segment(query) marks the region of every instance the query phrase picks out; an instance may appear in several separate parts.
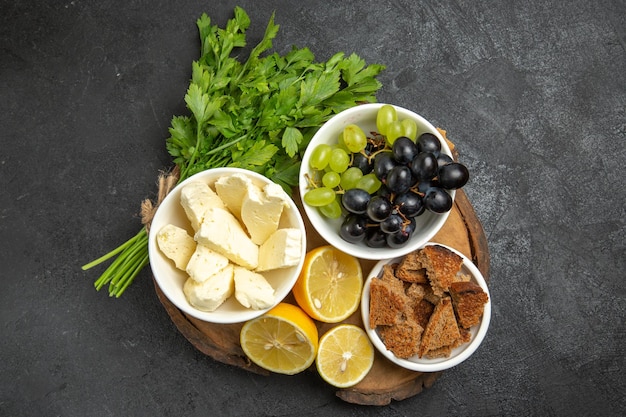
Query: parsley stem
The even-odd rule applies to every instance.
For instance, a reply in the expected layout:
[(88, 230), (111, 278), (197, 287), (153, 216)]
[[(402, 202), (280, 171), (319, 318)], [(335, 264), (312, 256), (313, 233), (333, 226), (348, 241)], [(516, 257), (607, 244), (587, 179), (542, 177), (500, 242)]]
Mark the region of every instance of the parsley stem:
[(125, 288), (132, 282), (139, 271), (148, 262), (148, 252), (146, 246), (138, 246), (133, 253), (126, 258), (121, 269), (123, 273), (115, 277), (109, 284), (109, 295), (119, 297)]
[[(147, 251), (145, 247), (143, 238), (130, 248), (127, 252), (120, 255), (119, 259), (121, 259), (120, 270), (123, 271), (122, 275), (116, 275), (111, 281), (111, 285), (116, 285), (119, 281), (123, 281), (125, 277), (129, 272), (127, 266), (134, 263), (137, 258), (143, 256)], [(146, 238), (145, 243), (148, 243)]]
[(246, 138), (250, 135), (250, 132), (247, 133), (238, 137), (238, 138), (229, 142), (223, 144), (207, 152), (206, 155), (211, 155), (221, 151), (222, 150), (228, 148)]
[(130, 284), (134, 281), (134, 279), (138, 274), (149, 262), (149, 258), (147, 252), (145, 255), (137, 265), (133, 271), (119, 288), (117, 288), (114, 294), (116, 298), (119, 298)]
[(123, 244), (111, 251), (97, 259), (90, 262), (82, 266), (82, 270), (86, 270), (98, 265), (116, 255), (121, 252), (129, 246), (133, 244), (140, 236), (143, 233), (145, 233), (145, 229), (143, 228), (138, 234), (131, 238)]
[(140, 269), (134, 266), (141, 263), (148, 258), (148, 237), (146, 229), (142, 227), (140, 231), (132, 238), (113, 251), (98, 260), (99, 262), (94, 261), (88, 265), (94, 266), (111, 257), (116, 254), (118, 254), (117, 258), (111, 263), (98, 279), (94, 283), (96, 290), (100, 290), (106, 284), (114, 285), (121, 281), (133, 280), (135, 276), (139, 273)]
[(189, 170), (193, 165), (197, 156), (202, 138), (201, 131), (201, 125), (200, 121), (196, 121), (196, 143), (192, 154), (186, 164), (184, 170), (182, 170), (180, 175), (179, 182), (186, 178), (187, 178)]

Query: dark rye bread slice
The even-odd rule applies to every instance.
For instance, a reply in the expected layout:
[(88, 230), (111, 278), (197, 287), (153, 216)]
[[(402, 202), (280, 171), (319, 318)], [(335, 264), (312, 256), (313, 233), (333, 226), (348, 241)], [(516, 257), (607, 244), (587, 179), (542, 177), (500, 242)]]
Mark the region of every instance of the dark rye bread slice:
[(396, 357), (406, 359), (416, 355), (419, 349), (421, 336), (423, 332), (423, 328), (411, 317), (404, 316), (399, 322), (391, 326), (380, 326), (376, 329), (384, 344)]
[(399, 358), (408, 358), (417, 354), (423, 327), (416, 321), (411, 298), (405, 292), (405, 283), (395, 276), (395, 265), (389, 264), (383, 267), (381, 279), (372, 279), (370, 283), (370, 327), (375, 328), (386, 347)]
[(423, 299), (418, 302), (413, 303), (412, 308), (413, 316), (416, 321), (420, 326), (424, 328), (426, 327), (435, 307), (434, 305), (425, 299)]
[(434, 304), (426, 296), (433, 293), (428, 284), (425, 285), (416, 283), (412, 283), (406, 290), (406, 294), (409, 300), (409, 305), (413, 317), (421, 327), (426, 327), (430, 316), (434, 309)]
[(396, 277), (397, 277), (404, 281), (412, 283), (419, 283), (428, 284), (428, 279), (426, 274), (426, 270), (419, 261), (417, 251), (413, 251), (405, 256), (396, 268)]
[(384, 265), (383, 272), (381, 279), (372, 279), (370, 283), (370, 294), (369, 325), (373, 330), (377, 326), (390, 326), (395, 324), (402, 320), (402, 315), (406, 308), (409, 300), (404, 291), (404, 284), (394, 276), (394, 267), (391, 265)]
[(419, 357), (428, 356), (429, 351), (438, 356), (442, 354), (438, 351), (443, 348), (449, 347), (451, 348), (457, 346), (460, 341), (461, 336), (454, 312), (450, 297), (443, 297), (435, 307), (433, 312), (423, 333), (418, 353)]
[(473, 326), (479, 324), (484, 311), (484, 306), (488, 301), (489, 297), (478, 284), (471, 282), (455, 282), (450, 285), (449, 291), (458, 322), (461, 327), (468, 329)]
[(449, 290), (450, 284), (456, 280), (456, 274), (460, 271), (463, 261), (461, 257), (455, 253), (444, 247), (439, 245), (429, 245), (417, 251), (417, 259), (427, 272), (427, 276), (432, 288), (434, 294), (441, 297)]

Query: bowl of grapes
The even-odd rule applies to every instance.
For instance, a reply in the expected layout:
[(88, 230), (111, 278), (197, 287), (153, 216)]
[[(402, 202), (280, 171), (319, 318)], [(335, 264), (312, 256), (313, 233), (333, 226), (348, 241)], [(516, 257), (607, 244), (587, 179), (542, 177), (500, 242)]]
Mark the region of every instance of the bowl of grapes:
[(383, 103), (368, 103), (349, 108), (332, 117), (315, 133), (303, 155), (299, 179), (299, 191), (305, 213), (314, 229), (330, 244), (342, 251), (362, 259), (377, 260), (399, 257), (425, 245), (442, 228), (453, 206), (456, 190), (464, 186), (469, 178), (469, 172), (464, 165), (454, 161), (450, 148), (441, 133), (426, 119), (410, 110), (395, 105)]

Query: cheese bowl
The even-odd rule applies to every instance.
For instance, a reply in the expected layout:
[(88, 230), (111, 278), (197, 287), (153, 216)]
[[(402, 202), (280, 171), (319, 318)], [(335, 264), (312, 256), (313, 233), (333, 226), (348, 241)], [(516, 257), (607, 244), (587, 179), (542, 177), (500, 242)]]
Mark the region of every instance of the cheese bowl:
[[(470, 259), (455, 249), (438, 243), (429, 243), (424, 246), (438, 246), (458, 256), (461, 261), (460, 268), (457, 274), (470, 282), (479, 286), (487, 297), (483, 307), (482, 314), (479, 321), (473, 324), (466, 329), (462, 329), (468, 339), (451, 349), (448, 356), (430, 358), (425, 355), (421, 356), (417, 354), (407, 357), (398, 357), (391, 349), (387, 347), (379, 331), (380, 326), (371, 326), (370, 308), (372, 281), (383, 277), (383, 268), (389, 265), (397, 265), (402, 261), (403, 257), (382, 260), (376, 263), (365, 280), (361, 300), (361, 315), (366, 332), (376, 349), (386, 358), (397, 365), (412, 371), (427, 372), (436, 372), (451, 368), (460, 364), (474, 354), (486, 336), (491, 321), (491, 296), (486, 282), (480, 271)], [(425, 335), (430, 323), (424, 326), (421, 338)], [(453, 309), (456, 318), (458, 319), (456, 304)], [(444, 297), (452, 298), (444, 293)]]
[[(186, 266), (188, 258), (183, 265), (178, 265), (165, 254), (159, 243), (159, 232), (169, 225), (184, 230), (189, 238), (193, 239), (195, 247), (200, 246), (196, 240), (197, 225), (192, 225), (185, 209), (181, 204), (181, 197), (186, 186), (193, 183), (202, 183), (208, 185), (214, 192), (216, 181), (235, 177), (243, 178), (257, 189), (264, 189), (269, 186), (276, 190), (277, 185), (262, 175), (248, 170), (226, 167), (206, 170), (190, 177), (181, 182), (166, 196), (158, 207), (150, 226), (148, 248), (151, 269), (156, 283), (168, 300), (184, 313), (197, 319), (213, 323), (241, 323), (262, 315), (280, 302), (289, 294), (297, 279), (302, 268), (306, 251), (306, 232), (302, 217), (294, 201), (283, 191), (284, 205), (278, 221), (278, 229), (297, 230), (296, 236), (298, 240), (295, 245), (291, 245), (291, 260), (287, 266), (259, 272), (274, 291), (272, 301), (254, 308), (244, 306), (234, 294), (234, 283), (230, 283), (232, 292), (217, 308), (199, 309), (197, 303), (191, 303), (184, 289), (186, 282), (191, 279), (189, 270)], [(248, 247), (240, 241), (249, 239), (240, 237), (233, 238), (227, 228), (223, 233), (214, 233), (217, 243), (234, 239), (232, 246), (237, 249)], [(250, 231), (245, 226), (241, 226), (242, 230), (250, 236)], [(254, 266), (245, 266), (252, 272), (256, 272)], [(228, 264), (238, 267), (229, 257)], [(214, 222), (218, 227), (222, 220)]]
[[(376, 121), (378, 112), (385, 103), (369, 103), (355, 106), (339, 113), (327, 121), (313, 136), (303, 155), (299, 176), (299, 192), (305, 212), (312, 226), (321, 236), (328, 243), (344, 252), (361, 259), (378, 260), (398, 257), (410, 252), (426, 243), (442, 228), (450, 212), (436, 213), (428, 210), (414, 218), (415, 229), (410, 238), (402, 247), (373, 247), (367, 245), (364, 241), (350, 242), (342, 238), (339, 231), (346, 216), (345, 208), (341, 217), (337, 218), (330, 218), (321, 213), (318, 207), (314, 207), (306, 203), (305, 198), (306, 193), (313, 188), (311, 184), (311, 178), (319, 175), (311, 166), (311, 161), (316, 147), (323, 144), (334, 146), (338, 145), (338, 139), (347, 125), (358, 125), (369, 138), (377, 129)], [(423, 117), (407, 109), (394, 105), (398, 120), (408, 119), (416, 123), (418, 135), (428, 133), (435, 136), (440, 144), (440, 153), (452, 158), (452, 153), (445, 139), (435, 127)], [(453, 203), (456, 191), (452, 189), (447, 191)]]

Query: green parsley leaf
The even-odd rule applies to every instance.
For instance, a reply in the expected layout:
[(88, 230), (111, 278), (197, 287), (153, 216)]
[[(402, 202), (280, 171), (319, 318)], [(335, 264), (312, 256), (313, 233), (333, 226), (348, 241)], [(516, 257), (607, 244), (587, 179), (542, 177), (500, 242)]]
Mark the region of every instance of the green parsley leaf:
[(292, 157), (295, 156), (296, 152), (298, 151), (299, 145), (302, 142), (303, 136), (302, 134), (296, 127), (286, 127), (282, 137), (282, 146), (287, 154)]
[(253, 143), (251, 147), (247, 148), (246, 151), (240, 154), (237, 152), (233, 152), (233, 162), (228, 166), (256, 170), (260, 167), (262, 167), (267, 164), (278, 151), (280, 149), (272, 144), (267, 144), (264, 140), (260, 140)]
[(250, 25), (250, 18), (241, 7), (236, 7), (233, 16), (222, 29), (213, 23), (205, 13), (197, 21), (201, 44), (199, 60), (192, 62), (192, 78), (184, 101), (192, 116), (173, 119), (166, 148), (181, 169), (181, 180), (198, 171), (216, 166), (239, 166), (258, 171), (279, 179), (284, 186), (297, 184), (297, 169), (301, 155), (316, 130), (333, 115), (345, 109), (366, 101), (376, 102), (375, 92), (382, 86), (375, 77), (385, 68), (381, 65), (368, 65), (354, 53), (347, 57), (343, 52), (335, 53), (327, 62), (317, 62), (311, 50), (294, 46), (284, 55), (275, 52), (265, 55), (272, 47), (280, 26), (274, 23), (275, 13), (270, 16), (262, 40), (252, 48), (246, 61), (238, 60), (238, 49), (246, 45), (246, 31)]

